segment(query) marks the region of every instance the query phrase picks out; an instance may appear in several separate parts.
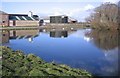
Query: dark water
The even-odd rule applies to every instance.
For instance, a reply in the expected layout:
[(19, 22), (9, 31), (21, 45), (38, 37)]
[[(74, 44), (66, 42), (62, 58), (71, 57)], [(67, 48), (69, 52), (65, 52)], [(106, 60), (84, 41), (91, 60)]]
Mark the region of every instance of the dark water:
[(2, 35), (3, 35), (2, 39), (3, 45), (8, 46), (15, 50), (22, 50), (27, 54), (32, 53), (36, 55), (41, 57), (43, 59), (48, 62), (55, 61), (53, 62), (59, 63), (66, 64), (72, 67), (83, 69), (84, 69), (92, 73), (92, 74), (96, 74), (102, 76), (114, 76), (118, 75), (118, 51), (119, 53), (118, 46), (118, 35), (117, 31), (100, 31), (88, 29), (69, 30), (58, 30), (52, 29), (54, 30), (48, 30), (42, 29), (40, 30), (10, 30), (12, 31), (4, 30), (2, 31)]

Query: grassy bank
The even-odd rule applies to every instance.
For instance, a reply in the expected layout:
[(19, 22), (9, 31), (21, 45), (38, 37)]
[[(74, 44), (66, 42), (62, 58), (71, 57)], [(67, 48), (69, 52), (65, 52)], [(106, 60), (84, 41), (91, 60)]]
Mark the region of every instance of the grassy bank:
[(22, 51), (13, 51), (13, 50), (9, 48), (4, 46), (0, 46), (1, 50), (0, 48), (0, 54), (1, 54), (0, 56), (2, 56), (2, 76), (49, 76), (53, 77), (62, 76), (68, 76), (74, 78), (72, 77), (77, 77), (82, 76), (82, 78), (84, 77), (85, 78), (90, 78), (92, 77), (91, 74), (84, 70), (83, 70), (72, 68), (66, 65), (61, 64), (49, 63), (46, 62), (40, 58), (32, 54), (25, 55)]
[(11, 26), (2, 27), (1, 25), (0, 29), (5, 29), (14, 30), (27, 29), (62, 29), (63, 28), (67, 29), (76, 28), (74, 29), (78, 28), (76, 29), (83, 28), (91, 28), (89, 26), (85, 26), (81, 25), (77, 24), (79, 25), (73, 25), (75, 24), (71, 25), (72, 24), (68, 25), (70, 24), (66, 25), (60, 25), (54, 24), (56, 25), (52, 25), (38, 26), (18, 26), (10, 27)]

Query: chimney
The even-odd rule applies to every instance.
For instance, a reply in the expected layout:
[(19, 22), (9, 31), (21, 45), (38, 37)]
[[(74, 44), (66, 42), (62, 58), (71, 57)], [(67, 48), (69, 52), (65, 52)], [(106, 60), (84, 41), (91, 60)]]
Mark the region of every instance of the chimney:
[(32, 11), (29, 11), (28, 14), (29, 17), (33, 17), (33, 15)]

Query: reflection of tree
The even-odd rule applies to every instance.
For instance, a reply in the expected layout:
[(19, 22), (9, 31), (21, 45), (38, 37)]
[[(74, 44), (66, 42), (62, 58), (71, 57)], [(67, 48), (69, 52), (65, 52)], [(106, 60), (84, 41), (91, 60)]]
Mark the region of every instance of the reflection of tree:
[(118, 47), (118, 38), (119, 40), (118, 35), (118, 31), (102, 31), (94, 30), (89, 33), (86, 33), (86, 36), (89, 37), (93, 38), (93, 42), (94, 42), (96, 46), (104, 50), (110, 50), (115, 48)]

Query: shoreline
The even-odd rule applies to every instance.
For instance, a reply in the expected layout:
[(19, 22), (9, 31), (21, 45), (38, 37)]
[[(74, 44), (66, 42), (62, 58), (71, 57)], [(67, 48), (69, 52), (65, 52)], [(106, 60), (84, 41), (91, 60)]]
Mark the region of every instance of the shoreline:
[(87, 26), (79, 24), (45, 24), (47, 25), (37, 26), (10, 26), (2, 27), (1, 25), (0, 30), (5, 29), (41, 29), (45, 28), (48, 29), (46, 28), (51, 29), (53, 28), (53, 29), (66, 28), (66, 29), (69, 28), (89, 28), (91, 26)]
[(69, 26), (65, 25), (57, 25), (59, 26), (53, 25), (46, 25), (42, 26), (23, 26), (9, 27), (0, 27), (0, 30), (23, 30), (36, 29), (51, 29), (56, 30), (54, 29), (65, 30), (72, 30), (83, 29), (87, 29), (100, 30), (120, 30), (119, 28), (106, 28), (108, 27), (104, 28), (100, 28), (87, 26), (75, 25), (76, 26), (72, 25)]

